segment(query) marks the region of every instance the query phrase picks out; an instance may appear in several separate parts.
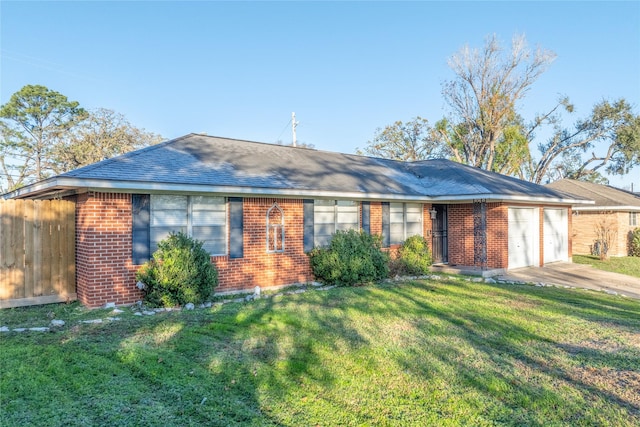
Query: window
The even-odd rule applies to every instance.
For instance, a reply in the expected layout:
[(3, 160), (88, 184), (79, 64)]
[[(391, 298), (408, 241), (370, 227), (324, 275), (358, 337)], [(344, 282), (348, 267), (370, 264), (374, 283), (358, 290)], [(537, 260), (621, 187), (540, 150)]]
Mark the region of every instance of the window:
[(156, 252), (158, 243), (165, 238), (172, 232), (182, 232), (196, 239), (204, 242), (203, 248), (213, 255), (222, 255), (227, 253), (226, 224), (227, 220), (226, 207), (226, 200), (222, 197), (171, 195), (151, 195), (150, 241), (151, 253)]
[(340, 230), (359, 229), (359, 224), (358, 205), (356, 201), (314, 200), (314, 244), (317, 246), (328, 246), (332, 236), (336, 231)]
[(267, 248), (267, 253), (280, 253), (284, 252), (285, 246), (285, 230), (284, 213), (277, 203), (274, 203), (267, 212), (266, 223)]
[(400, 244), (410, 236), (423, 234), (422, 227), (422, 204), (400, 203), (390, 203), (389, 209), (390, 219), (389, 217), (390, 231), (390, 244)]
[(629, 225), (632, 226), (638, 226), (638, 213), (636, 212), (629, 212)]

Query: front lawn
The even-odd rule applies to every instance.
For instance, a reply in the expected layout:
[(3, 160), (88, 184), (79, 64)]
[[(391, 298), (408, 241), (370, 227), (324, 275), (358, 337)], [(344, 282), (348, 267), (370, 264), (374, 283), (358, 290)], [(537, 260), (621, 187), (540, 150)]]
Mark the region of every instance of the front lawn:
[(572, 259), (574, 263), (591, 265), (597, 269), (623, 274), (631, 276), (640, 277), (640, 257), (612, 257), (608, 260), (602, 262), (597, 256), (585, 255), (573, 255)]
[(640, 426), (640, 301), (589, 291), (518, 285), (473, 283), (462, 278), (315, 291), (191, 311), (157, 313), (153, 316), (135, 316), (129, 307), (116, 320), (90, 325), (79, 321), (114, 316), (110, 310), (85, 310), (75, 304), (0, 310), (0, 326), (10, 327), (47, 325), (51, 316), (68, 321), (56, 332), (4, 332), (0, 334), (0, 418), (2, 425), (67, 426), (93, 425), (124, 426), (258, 426), (535, 425), (595, 425)]

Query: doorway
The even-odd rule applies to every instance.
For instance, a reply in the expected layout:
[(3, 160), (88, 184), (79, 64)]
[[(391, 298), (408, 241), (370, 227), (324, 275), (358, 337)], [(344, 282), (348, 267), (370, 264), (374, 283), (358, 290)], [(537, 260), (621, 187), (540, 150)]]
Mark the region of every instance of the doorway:
[(447, 205), (440, 205), (436, 204), (431, 207), (436, 211), (435, 219), (432, 219), (432, 248), (433, 264), (448, 264), (448, 236), (447, 225), (448, 221), (447, 216)]

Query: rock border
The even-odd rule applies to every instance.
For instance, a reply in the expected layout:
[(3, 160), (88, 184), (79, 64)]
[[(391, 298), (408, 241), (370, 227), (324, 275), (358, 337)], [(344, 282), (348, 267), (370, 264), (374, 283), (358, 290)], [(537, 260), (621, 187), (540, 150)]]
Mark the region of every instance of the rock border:
[[(304, 285), (310, 285), (311, 288), (307, 287), (269, 294), (263, 294), (261, 288), (256, 286), (253, 293), (240, 297), (220, 300), (214, 302), (208, 301), (196, 307), (193, 303), (189, 303), (182, 307), (154, 308), (145, 308), (141, 300), (132, 306), (133, 316), (152, 316), (158, 313), (209, 308), (220, 306), (231, 303), (244, 303), (259, 299), (276, 298), (288, 295), (301, 294), (310, 291), (326, 291), (338, 287), (334, 285), (326, 285), (316, 282), (312, 282)], [(489, 278), (461, 276), (462, 277), (433, 275), (423, 275), (421, 276), (397, 276), (381, 281), (385, 284), (402, 283), (417, 280), (430, 280), (437, 281), (460, 280), (464, 277), (464, 281), (475, 283), (518, 285), (523, 285), (539, 287), (551, 287), (567, 289), (576, 289), (597, 292), (601, 292), (626, 298), (627, 296), (618, 292), (604, 289), (598, 290), (584, 288), (573, 286), (548, 283), (493, 279)], [(48, 326), (10, 328), (6, 326), (0, 326), (0, 333), (5, 332), (48, 332), (58, 330), (67, 324), (62, 319), (52, 319)], [(120, 321), (121, 317), (113, 316), (79, 321), (78, 324), (97, 324)], [(122, 309), (116, 307), (115, 303), (107, 303), (101, 308), (114, 308), (109, 314), (114, 315), (125, 313)]]

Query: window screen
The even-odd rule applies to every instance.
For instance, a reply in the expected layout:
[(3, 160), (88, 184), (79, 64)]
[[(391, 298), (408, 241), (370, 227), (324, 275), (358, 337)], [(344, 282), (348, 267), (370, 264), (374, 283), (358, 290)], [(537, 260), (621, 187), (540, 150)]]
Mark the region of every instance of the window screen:
[(317, 246), (326, 246), (330, 243), (332, 235), (338, 230), (346, 231), (346, 230), (359, 228), (359, 212), (357, 202), (353, 201), (319, 200), (314, 200), (314, 244)]
[(226, 206), (224, 197), (191, 196), (191, 208), (192, 218), (190, 235), (196, 239), (204, 242), (203, 248), (213, 255), (226, 254)]
[(150, 244), (152, 254), (157, 248), (158, 242), (164, 239), (172, 232), (183, 232), (196, 239), (204, 242), (203, 247), (212, 255), (226, 254), (226, 203), (223, 197), (169, 195), (151, 195), (151, 207)]
[(409, 203), (390, 203), (390, 244), (400, 244), (409, 237), (416, 235), (422, 235), (422, 205)]
[(390, 203), (390, 244), (398, 244), (402, 243), (405, 239), (404, 226), (404, 203)]
[(158, 243), (168, 237), (171, 232), (187, 232), (188, 220), (187, 216), (188, 200), (187, 196), (161, 195), (152, 195), (151, 200), (150, 246), (152, 255), (157, 249)]

